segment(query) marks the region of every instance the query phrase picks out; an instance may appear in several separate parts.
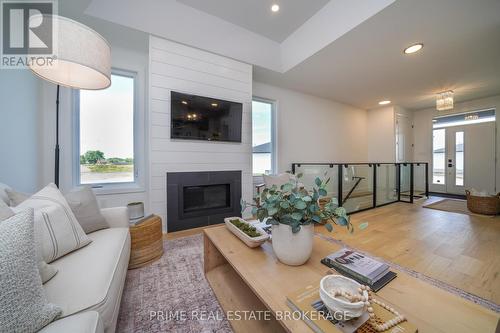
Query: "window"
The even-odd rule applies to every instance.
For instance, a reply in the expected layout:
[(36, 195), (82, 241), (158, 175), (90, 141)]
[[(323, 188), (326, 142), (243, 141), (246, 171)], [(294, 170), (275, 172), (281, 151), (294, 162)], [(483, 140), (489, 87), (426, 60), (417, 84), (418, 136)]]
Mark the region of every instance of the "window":
[(271, 174), (275, 173), (275, 139), (274, 141), (275, 106), (274, 102), (261, 99), (254, 99), (252, 103), (252, 136), (253, 158), (253, 176), (259, 176), (263, 174)]
[(455, 186), (464, 186), (464, 132), (460, 131), (455, 133), (455, 160), (456, 158), (455, 165)]
[(495, 109), (489, 109), (487, 110), (481, 110), (470, 112), (455, 114), (450, 115), (446, 116), (437, 117), (433, 119), (433, 128), (436, 129), (449, 127), (456, 126), (474, 124), (488, 122), (496, 122), (496, 114)]
[(445, 185), (445, 155), (446, 151), (445, 146), (445, 136), (446, 132), (445, 129), (434, 129), (433, 132), (433, 184), (438, 184)]
[(112, 84), (108, 89), (95, 91), (81, 90), (77, 93), (76, 104), (78, 145), (76, 158), (79, 166), (77, 173), (77, 184), (89, 184), (94, 185), (128, 183), (135, 183), (137, 172), (135, 163), (135, 141), (134, 124), (136, 104), (135, 83), (135, 74), (119, 71), (113, 71), (111, 78)]

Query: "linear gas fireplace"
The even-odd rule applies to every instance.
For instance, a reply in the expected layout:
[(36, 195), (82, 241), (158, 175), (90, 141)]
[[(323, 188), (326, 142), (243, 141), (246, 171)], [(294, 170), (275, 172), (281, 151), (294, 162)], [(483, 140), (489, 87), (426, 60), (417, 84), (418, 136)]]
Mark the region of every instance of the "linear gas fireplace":
[(241, 216), (240, 202), (241, 194), (241, 171), (219, 171), (215, 172), (183, 172), (167, 173), (167, 225), (168, 231), (176, 231), (215, 224), (223, 223), (224, 217), (233, 216)]

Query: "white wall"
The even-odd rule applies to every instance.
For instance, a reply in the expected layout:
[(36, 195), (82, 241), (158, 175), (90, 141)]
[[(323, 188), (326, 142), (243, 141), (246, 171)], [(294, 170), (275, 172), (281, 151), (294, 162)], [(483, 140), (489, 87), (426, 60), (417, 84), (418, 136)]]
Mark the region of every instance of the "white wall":
[[(150, 41), (150, 161), (150, 194), (151, 212), (160, 215), (164, 222), (164, 229), (168, 230), (166, 194), (166, 172), (174, 172), (242, 170), (242, 197), (249, 202), (252, 197), (251, 112), (252, 88), (252, 66), (237, 61), (159, 38), (151, 36)], [(170, 90), (179, 92), (216, 98), (243, 103), (242, 143), (206, 142), (170, 139)]]
[(395, 160), (395, 115), (393, 106), (388, 106), (367, 110), (367, 116), (368, 128), (367, 136), (368, 161), (377, 162), (394, 162)]
[[(413, 115), (414, 125), (414, 160), (432, 163), (432, 121), (433, 117), (456, 113), (493, 108), (497, 109), (497, 114), (496, 123), (497, 127), (496, 148), (497, 153), (496, 176), (496, 190), (500, 190), (500, 165), (498, 162), (500, 159), (500, 137), (498, 134), (498, 130), (500, 122), (500, 95), (468, 101), (465, 102), (455, 103), (453, 111), (442, 111), (438, 112), (434, 107), (415, 111)], [(432, 179), (431, 175), (432, 169), (430, 163), (429, 168), (429, 179)]]
[(291, 163), (296, 162), (362, 162), (367, 160), (367, 115), (365, 110), (332, 101), (258, 82), (253, 82), (253, 95), (259, 97), (277, 101), (277, 148), (278, 172), (283, 172), (291, 169)]
[(39, 98), (39, 80), (28, 70), (0, 70), (0, 182), (5, 183), (21, 191), (32, 192), (36, 190), (39, 177), (39, 153), (37, 147), (39, 132), (38, 124), (40, 119), (38, 102)]

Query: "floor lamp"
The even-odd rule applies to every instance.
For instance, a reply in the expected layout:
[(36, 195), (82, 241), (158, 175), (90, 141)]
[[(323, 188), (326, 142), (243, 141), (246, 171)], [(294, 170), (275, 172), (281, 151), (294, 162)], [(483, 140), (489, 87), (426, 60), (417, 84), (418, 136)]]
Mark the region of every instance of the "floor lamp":
[(85, 25), (70, 19), (56, 15), (44, 15), (42, 20), (49, 20), (53, 24), (45, 25), (53, 27), (55, 32), (53, 44), (56, 57), (52, 64), (39, 65), (35, 62), (29, 65), (32, 72), (44, 79), (57, 85), (56, 106), (56, 133), (54, 182), (59, 188), (59, 104), (60, 86), (78, 89), (93, 90), (105, 89), (111, 85), (111, 68), (110, 47), (107, 41), (99, 34)]

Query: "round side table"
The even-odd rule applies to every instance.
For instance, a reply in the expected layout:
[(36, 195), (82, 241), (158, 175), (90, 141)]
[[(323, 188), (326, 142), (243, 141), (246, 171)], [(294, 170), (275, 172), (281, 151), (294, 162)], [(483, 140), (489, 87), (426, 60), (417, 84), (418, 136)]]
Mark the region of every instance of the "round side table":
[(130, 226), (131, 244), (131, 251), (128, 269), (134, 269), (144, 266), (160, 258), (163, 253), (163, 244), (162, 221), (159, 216), (154, 215), (137, 225)]

